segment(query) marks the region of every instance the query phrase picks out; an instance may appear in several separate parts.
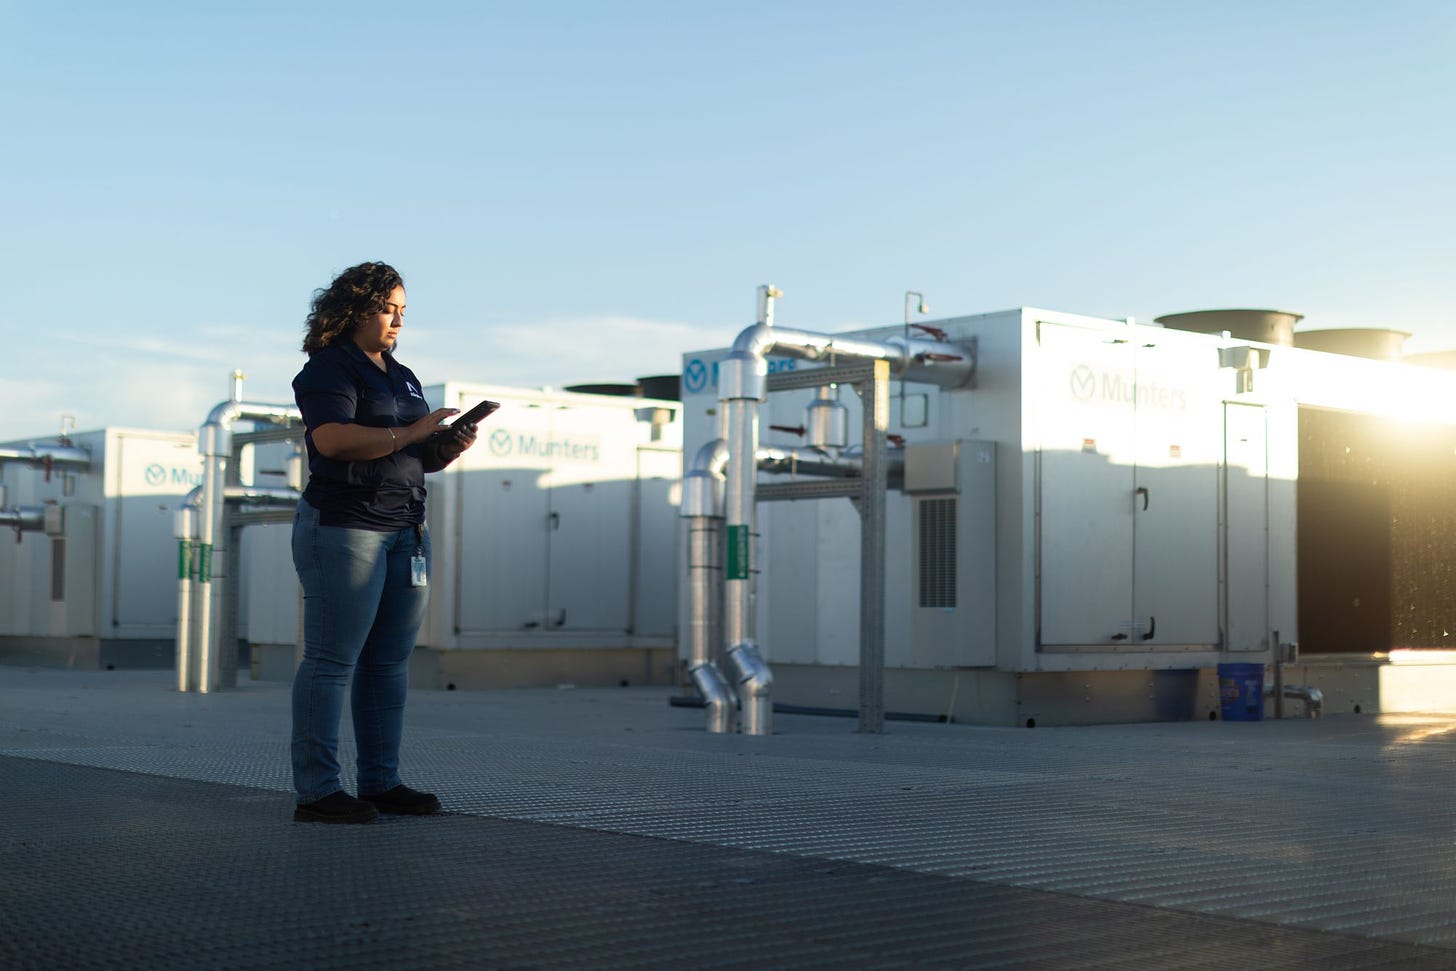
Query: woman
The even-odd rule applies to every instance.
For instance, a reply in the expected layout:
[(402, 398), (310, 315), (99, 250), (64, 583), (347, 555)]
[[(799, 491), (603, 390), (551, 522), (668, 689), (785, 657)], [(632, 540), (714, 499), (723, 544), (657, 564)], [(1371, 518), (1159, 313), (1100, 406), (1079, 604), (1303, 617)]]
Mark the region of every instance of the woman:
[[(440, 811), (439, 798), (404, 785), (397, 770), (410, 656), (426, 608), (431, 547), (425, 520), (424, 473), (441, 470), (475, 442), (476, 429), (443, 424), (457, 409), (429, 409), (416, 376), (393, 356), (406, 309), (402, 277), (388, 264), (366, 263), (344, 270), (327, 289), (316, 291), (302, 348), (310, 357), (292, 384), (305, 427), (310, 476), (293, 524), (293, 558), (304, 592), (304, 655), (293, 685), (292, 759), (297, 821), (365, 823), (385, 813), (422, 814)], [(338, 758), (338, 734), (346, 687), (353, 674), (351, 705), (357, 748), (358, 799), (342, 790)]]

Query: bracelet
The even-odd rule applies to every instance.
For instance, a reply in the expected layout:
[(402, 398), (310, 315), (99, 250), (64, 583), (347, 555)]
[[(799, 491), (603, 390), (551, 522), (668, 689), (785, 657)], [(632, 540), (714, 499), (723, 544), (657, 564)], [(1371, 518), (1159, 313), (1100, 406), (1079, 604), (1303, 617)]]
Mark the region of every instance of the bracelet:
[(397, 437), (391, 427), (386, 427), (386, 429), (389, 433), (391, 437), (391, 444), (392, 446), (390, 455), (398, 450)]

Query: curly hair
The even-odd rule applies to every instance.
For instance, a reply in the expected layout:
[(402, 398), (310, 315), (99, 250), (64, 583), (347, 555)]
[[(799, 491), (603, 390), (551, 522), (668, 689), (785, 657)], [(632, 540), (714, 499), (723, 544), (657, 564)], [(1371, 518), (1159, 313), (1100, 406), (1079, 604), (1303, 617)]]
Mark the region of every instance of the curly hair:
[(351, 333), (363, 316), (383, 311), (395, 288), (404, 286), (403, 279), (393, 267), (380, 262), (365, 262), (342, 271), (327, 288), (315, 291), (310, 312), (305, 322), (306, 332), (301, 349), (310, 356), (328, 346), (339, 337)]

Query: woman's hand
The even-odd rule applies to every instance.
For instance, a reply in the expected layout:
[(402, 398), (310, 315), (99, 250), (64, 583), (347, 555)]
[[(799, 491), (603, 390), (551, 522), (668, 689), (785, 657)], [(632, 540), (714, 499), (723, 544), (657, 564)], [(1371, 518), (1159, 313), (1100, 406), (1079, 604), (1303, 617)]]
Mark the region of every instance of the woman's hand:
[(440, 471), (451, 463), (475, 443), (477, 436), (476, 424), (457, 421), (454, 425), (443, 428), (428, 441), (424, 447), (423, 462), (424, 471), (428, 473)]
[(444, 433), (440, 442), (440, 449), (442, 456), (447, 462), (452, 461), (469, 448), (477, 441), (477, 426), (473, 423), (461, 423), (457, 422)]
[(458, 408), (439, 408), (422, 418), (409, 425), (397, 430), (402, 445), (419, 443), (445, 428), (445, 419), (459, 413)]

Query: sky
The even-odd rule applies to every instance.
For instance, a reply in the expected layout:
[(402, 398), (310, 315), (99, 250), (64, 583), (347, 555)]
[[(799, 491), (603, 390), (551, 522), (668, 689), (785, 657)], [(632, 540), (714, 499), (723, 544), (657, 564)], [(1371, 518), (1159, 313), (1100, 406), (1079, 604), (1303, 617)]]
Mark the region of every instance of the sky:
[(1026, 306), (1118, 318), (1237, 306), (1302, 312), (1301, 329), (1360, 326), (1409, 330), (1408, 352), (1456, 349), (1456, 4), (1447, 0), (1046, 0), (447, 2), (0, 0), (0, 252), (5, 270), (0, 312), (0, 441), (47, 438), (70, 416), (78, 428), (196, 429), (242, 369), (248, 401), (289, 402), (309, 300), (343, 268), (369, 259), (393, 263), (405, 277), (409, 306), (398, 354), (427, 384), (449, 380), (531, 387), (622, 381), (679, 371), (683, 352), (724, 346), (755, 319), (757, 286), (778, 285), (777, 323), (826, 332), (902, 322), (906, 290), (922, 291), (935, 319)]

